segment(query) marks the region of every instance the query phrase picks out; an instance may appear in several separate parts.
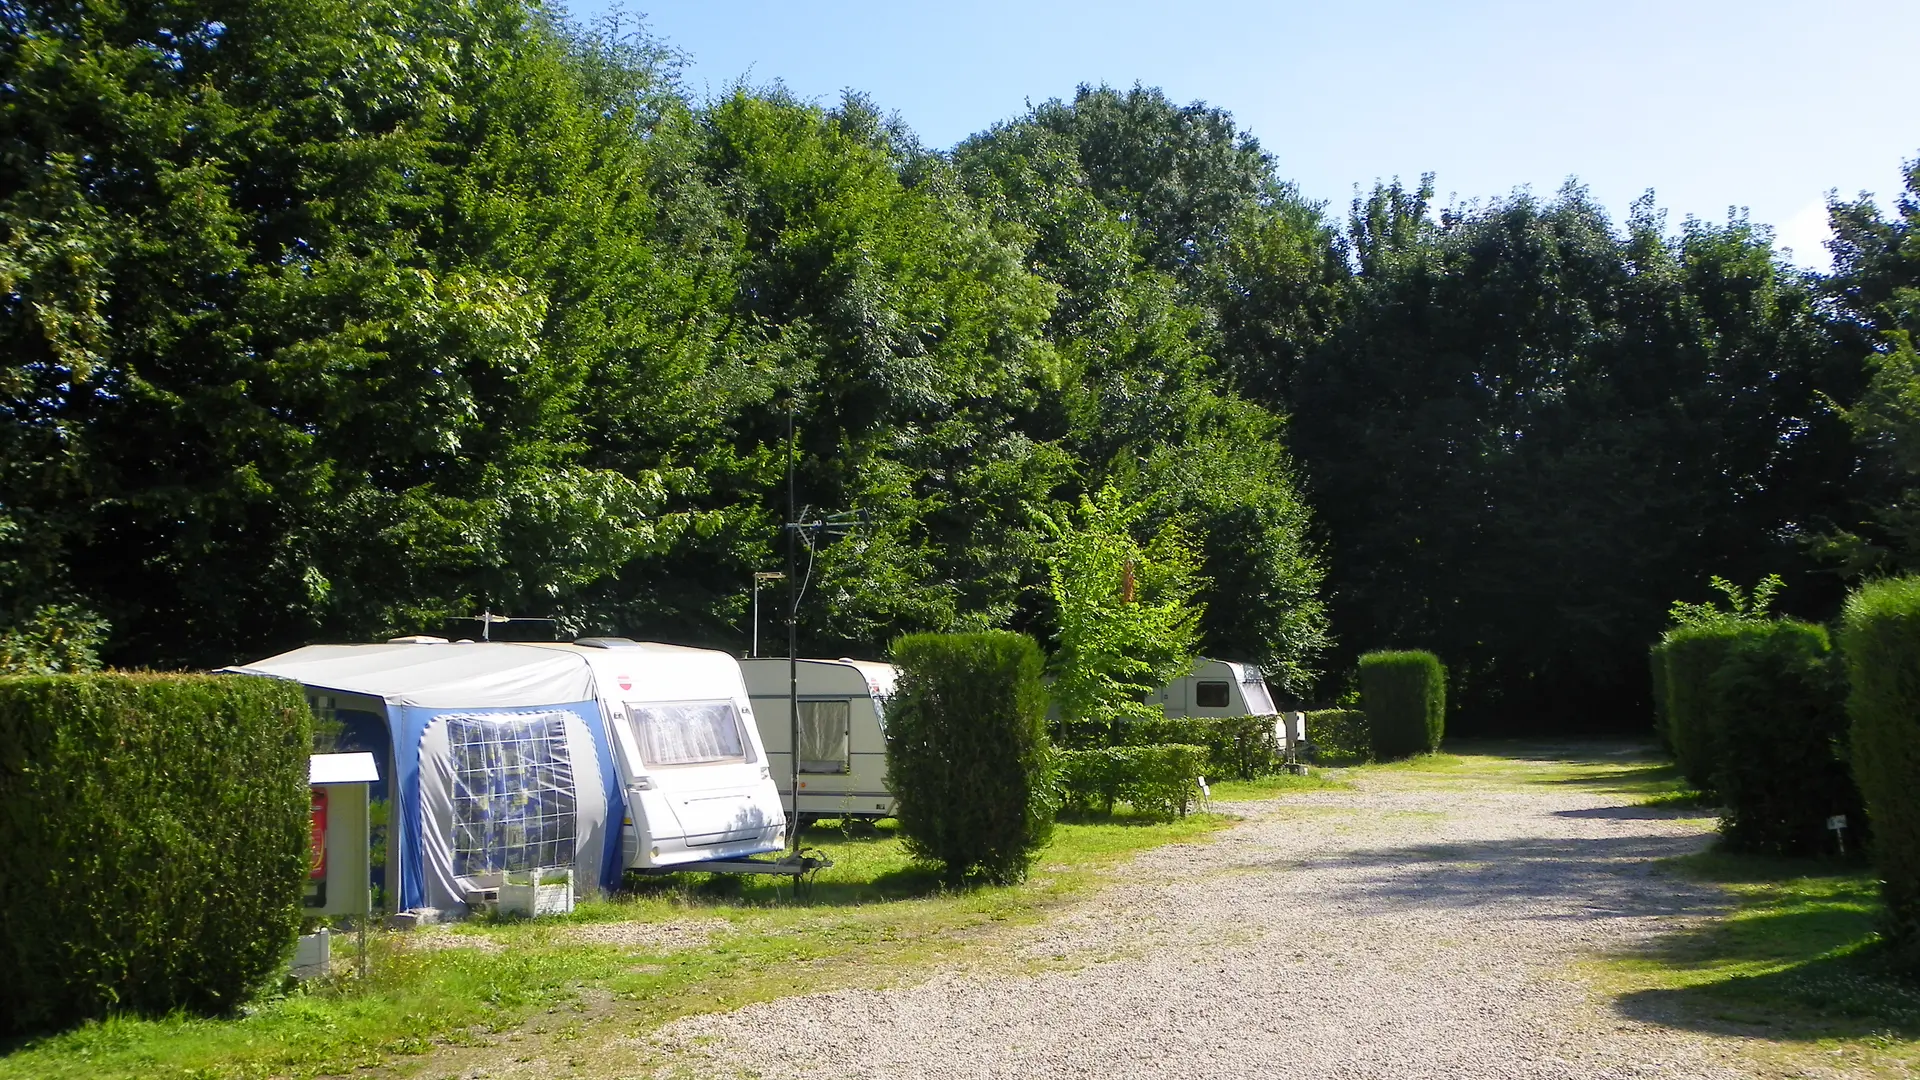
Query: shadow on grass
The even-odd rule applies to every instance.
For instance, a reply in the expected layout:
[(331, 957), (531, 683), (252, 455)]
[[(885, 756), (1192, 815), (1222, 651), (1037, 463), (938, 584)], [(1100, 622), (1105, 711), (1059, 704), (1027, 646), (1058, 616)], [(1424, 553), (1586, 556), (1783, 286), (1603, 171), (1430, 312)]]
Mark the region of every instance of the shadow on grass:
[(1695, 819), (1704, 816), (1696, 803), (1649, 802), (1622, 806), (1609, 806), (1553, 811), (1555, 816), (1564, 818), (1598, 820), (1674, 820)]
[(1144, 827), (1163, 826), (1179, 818), (1122, 812), (1109, 813), (1096, 810), (1062, 809), (1056, 819), (1057, 823), (1130, 827)]
[[(802, 882), (770, 875), (743, 875), (688, 872), (627, 879), (629, 894), (654, 897), (681, 896), (695, 902), (808, 908), (857, 907), (917, 899), (972, 889), (973, 885), (954, 887), (944, 882), (939, 864), (914, 859), (900, 842), (897, 824), (890, 819), (880, 822), (826, 820), (809, 824), (801, 833), (800, 850), (824, 855), (835, 863)], [(1169, 825), (1167, 817), (1137, 814), (1124, 809), (1118, 812), (1069, 811), (1059, 814), (1059, 823), (1132, 829)]]
[(1646, 988), (1622, 995), (1614, 1005), (1621, 1014), (1641, 1021), (1690, 1030), (1723, 1031), (1730, 1026), (1763, 1030), (1768, 1038), (1797, 1041), (1888, 1036), (1920, 1040), (1920, 983), (1898, 969), (1880, 943), (1875, 929), (1880, 910), (1876, 884), (1868, 871), (1850, 860), (1798, 860), (1741, 856), (1717, 851), (1672, 861), (1671, 867), (1682, 876), (1733, 887), (1742, 898), (1742, 906), (1728, 915), (1664, 935), (1640, 950), (1619, 958), (1641, 974), (1673, 985)]

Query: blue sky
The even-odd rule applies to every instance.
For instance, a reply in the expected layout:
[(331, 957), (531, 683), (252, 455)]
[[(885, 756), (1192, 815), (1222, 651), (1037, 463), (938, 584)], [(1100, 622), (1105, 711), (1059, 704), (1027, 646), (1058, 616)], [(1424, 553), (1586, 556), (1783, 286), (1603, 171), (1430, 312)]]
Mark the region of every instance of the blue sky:
[[(1050, 97), (1070, 97), (1079, 82), (1160, 86), (1177, 101), (1203, 100), (1231, 111), (1305, 193), (1343, 210), (1357, 184), (1433, 171), (1441, 199), (1498, 196), (1523, 186), (1549, 195), (1575, 175), (1617, 215), (1649, 187), (1675, 224), (1689, 214), (1720, 221), (1734, 205), (1775, 228), (1803, 264), (1825, 266), (1823, 194), (1873, 191), (1885, 202), (1898, 189), (1901, 160), (1920, 155), (1920, 101), (1914, 61), (1920, 50), (1920, 2), (1887, 0), (1646, 2), (1264, 3), (1224, 0), (1183, 4), (1026, 2), (813, 4), (712, 0), (643, 0), (626, 6), (691, 59), (687, 80), (695, 93), (720, 92), (741, 78), (758, 85), (778, 80), (800, 96), (831, 104), (845, 88), (865, 91), (885, 111), (897, 111), (927, 145), (942, 148)], [(606, 0), (575, 0), (576, 16), (606, 11)]]

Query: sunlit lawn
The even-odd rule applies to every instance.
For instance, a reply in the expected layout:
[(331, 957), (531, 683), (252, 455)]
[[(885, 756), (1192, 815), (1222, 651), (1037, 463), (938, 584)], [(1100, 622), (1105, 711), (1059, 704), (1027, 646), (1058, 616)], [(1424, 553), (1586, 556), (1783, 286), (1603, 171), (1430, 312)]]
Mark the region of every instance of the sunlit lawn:
[(1646, 949), (1606, 958), (1594, 968), (1601, 984), (1614, 993), (1623, 1014), (1657, 1023), (1750, 1035), (1781, 1043), (1781, 1053), (1890, 1076), (1910, 1076), (1920, 1064), (1920, 981), (1893, 968), (1876, 932), (1882, 910), (1877, 881), (1868, 867), (1854, 861), (1750, 857), (1713, 851), (1667, 862), (1663, 869), (1679, 877), (1712, 883), (1728, 892), (1729, 910), (1663, 936)]
[[(807, 990), (888, 984), (966, 951), (982, 926), (1036, 920), (1058, 904), (1096, 886), (1111, 868), (1146, 848), (1181, 841), (1204, 841), (1232, 819), (1207, 812), (1168, 821), (1132, 817), (1124, 811), (1111, 818), (1062, 821), (1026, 884), (945, 891), (930, 867), (911, 859), (889, 824), (815, 825), (802, 839), (835, 862), (800, 891), (781, 879), (685, 875), (636, 883), (631, 895), (586, 904), (569, 919), (459, 925), (450, 930), (456, 947), (410, 948), (407, 934), (376, 934), (372, 977), (279, 997), (236, 1019), (115, 1020), (16, 1046), (0, 1060), (0, 1078), (130, 1077), (223, 1078), (332, 1074), (380, 1065), (401, 1069), (425, 1051), (457, 1055), (462, 1044), (518, 1051), (521, 1038), (549, 1055), (586, 1027), (615, 1017), (624, 1030), (643, 1030), (688, 1012), (722, 1010)], [(634, 923), (682, 928), (698, 944), (674, 951), (580, 941), (577, 936), (590, 923)], [(1237, 799), (1313, 786), (1309, 778), (1277, 785), (1250, 785)], [(543, 1024), (537, 1037), (524, 1034), (531, 1017)]]

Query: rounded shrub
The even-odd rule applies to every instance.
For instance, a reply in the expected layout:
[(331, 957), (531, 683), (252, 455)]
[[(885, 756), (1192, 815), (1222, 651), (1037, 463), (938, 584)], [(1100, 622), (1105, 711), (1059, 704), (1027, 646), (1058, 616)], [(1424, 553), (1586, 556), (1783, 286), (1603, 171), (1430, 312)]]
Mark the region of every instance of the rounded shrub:
[(1047, 736), (1041, 651), (1030, 637), (1008, 631), (967, 634), (921, 634), (899, 637), (891, 649), (899, 680), (887, 706), (888, 786), (898, 800), (896, 814), (906, 846), (914, 855), (942, 863), (949, 884), (972, 880), (1001, 883), (1020, 880), (1050, 836), (1054, 816), (1053, 751)]
[(298, 931), (308, 855), (310, 714), (299, 686), (275, 680), (237, 676), (101, 674), (0, 678), (0, 970), (0, 1029), (18, 1032), (48, 1029), (114, 1013), (228, 1012), (278, 975)]
[(1829, 815), (1846, 814), (1857, 830), (1862, 824), (1859, 796), (1846, 763), (1845, 679), (1824, 628), (1789, 620), (1758, 624), (1735, 637), (1709, 682), (1708, 706), (1715, 745), (1714, 786), (1723, 801), (1721, 831), (1726, 845), (1737, 851), (1800, 856), (1820, 852), (1833, 843), (1824, 826)]
[(1906, 577), (1867, 584), (1850, 596), (1844, 610), (1840, 642), (1849, 678), (1850, 759), (1873, 832), (1872, 851), (1887, 908), (1887, 935), (1910, 963), (1920, 963), (1920, 782), (1920, 648), (1920, 577)]
[(1359, 677), (1362, 708), (1365, 712), (1374, 758), (1384, 761), (1437, 750), (1444, 733), (1445, 695), (1445, 668), (1433, 653), (1418, 650), (1375, 651), (1359, 657)]

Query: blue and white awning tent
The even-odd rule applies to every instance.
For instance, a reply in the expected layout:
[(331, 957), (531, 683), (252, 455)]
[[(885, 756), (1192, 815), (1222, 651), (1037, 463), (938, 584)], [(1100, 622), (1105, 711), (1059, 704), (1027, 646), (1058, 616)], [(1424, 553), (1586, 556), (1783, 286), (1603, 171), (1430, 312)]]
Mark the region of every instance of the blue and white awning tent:
[(288, 679), (302, 684), (315, 707), (356, 730), (383, 729), (390, 761), (381, 771), (392, 778), (387, 888), (396, 908), (458, 908), (470, 891), (498, 886), (504, 873), (570, 867), (579, 890), (613, 889), (621, 878), (620, 826), (626, 810), (590, 665), (577, 653), (504, 643), (416, 644), (314, 645), (227, 671)]

